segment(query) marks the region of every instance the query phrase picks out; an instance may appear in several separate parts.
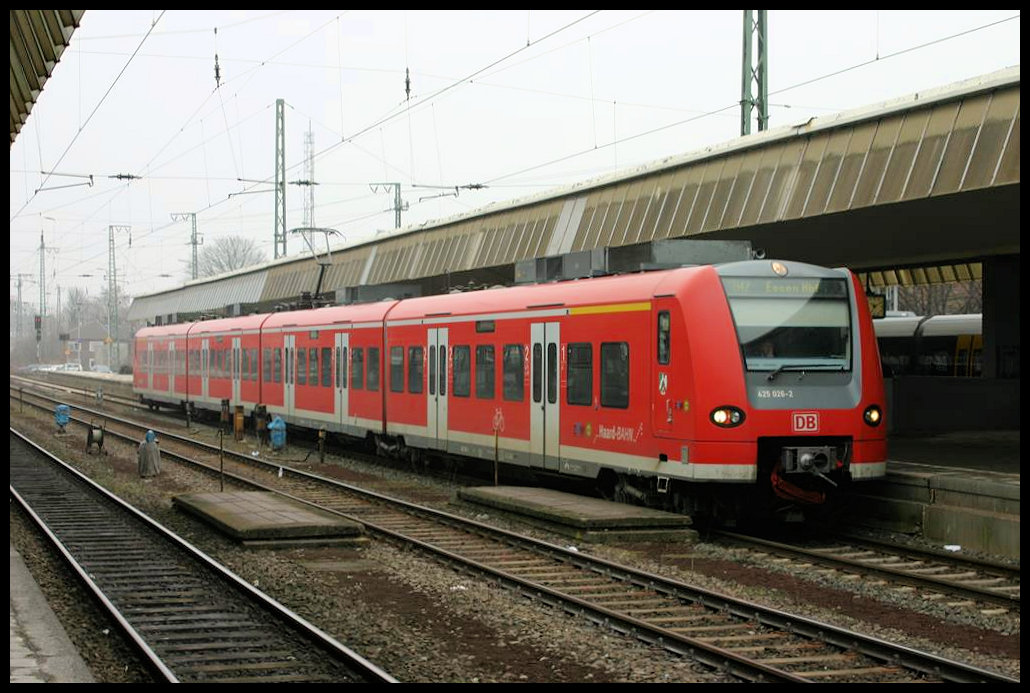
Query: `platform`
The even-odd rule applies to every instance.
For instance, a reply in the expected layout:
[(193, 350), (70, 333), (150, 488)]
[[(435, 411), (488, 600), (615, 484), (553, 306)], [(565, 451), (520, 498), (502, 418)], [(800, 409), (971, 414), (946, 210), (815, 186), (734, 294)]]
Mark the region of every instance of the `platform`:
[(1020, 559), (1020, 431), (956, 431), (918, 435), (897, 435), (889, 437), (887, 475), (883, 480), (853, 485), (844, 519), (856, 525), (916, 535), (940, 545), (957, 545), (969, 551), (1012, 559)]
[(519, 519), (580, 541), (602, 543), (609, 541), (696, 541), (698, 532), (690, 528), (691, 520), (689, 516), (577, 495), (549, 489), (516, 486), (462, 488), (458, 492), (458, 499), (517, 515)]
[(9, 593), (10, 611), (10, 683), (94, 683), (94, 678), (70, 639), (17, 550), (11, 544)]
[(291, 546), (336, 543), (362, 537), (365, 528), (361, 524), (267, 492), (234, 492), (184, 494), (173, 498), (173, 505), (183, 511), (194, 515), (247, 546)]

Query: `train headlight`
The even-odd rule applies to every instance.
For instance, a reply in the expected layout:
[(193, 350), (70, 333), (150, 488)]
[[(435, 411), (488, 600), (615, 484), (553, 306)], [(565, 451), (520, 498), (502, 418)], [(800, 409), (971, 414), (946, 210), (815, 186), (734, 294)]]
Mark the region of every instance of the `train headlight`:
[(882, 419), (882, 412), (878, 405), (871, 405), (865, 409), (863, 416), (865, 422), (869, 425), (874, 427), (879, 425)]
[(710, 420), (716, 425), (725, 428), (729, 428), (737, 426), (743, 423), (745, 416), (744, 412), (738, 408), (730, 406), (723, 406), (713, 410), (710, 415)]

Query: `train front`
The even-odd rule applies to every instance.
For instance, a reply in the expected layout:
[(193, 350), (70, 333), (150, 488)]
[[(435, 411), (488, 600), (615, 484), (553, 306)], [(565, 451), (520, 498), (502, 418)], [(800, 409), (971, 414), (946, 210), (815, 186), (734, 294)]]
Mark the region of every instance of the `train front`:
[(712, 410), (709, 418), (729, 434), (747, 418), (748, 436), (756, 442), (759, 485), (768, 487), (781, 504), (812, 508), (826, 504), (828, 498), (850, 482), (883, 477), (886, 471), (886, 432), (883, 381), (874, 332), (864, 292), (852, 272), (790, 262), (761, 260), (724, 265), (717, 269), (734, 324), (747, 401), (746, 406)]

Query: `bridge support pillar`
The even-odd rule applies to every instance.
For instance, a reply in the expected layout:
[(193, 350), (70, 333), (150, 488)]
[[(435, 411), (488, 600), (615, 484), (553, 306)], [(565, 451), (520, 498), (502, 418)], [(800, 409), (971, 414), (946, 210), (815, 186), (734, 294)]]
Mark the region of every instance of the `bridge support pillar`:
[(983, 378), (1020, 378), (1020, 317), (1020, 267), (1018, 254), (986, 258), (983, 262), (983, 336), (984, 340), (983, 359)]

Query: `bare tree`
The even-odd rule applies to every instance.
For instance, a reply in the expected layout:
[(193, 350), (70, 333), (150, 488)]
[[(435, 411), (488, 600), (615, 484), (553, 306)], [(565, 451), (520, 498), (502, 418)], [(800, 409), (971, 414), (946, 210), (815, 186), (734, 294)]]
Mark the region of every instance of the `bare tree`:
[(899, 297), (899, 309), (910, 310), (919, 315), (933, 315), (981, 312), (983, 307), (982, 294), (982, 282), (978, 280), (964, 282), (956, 282), (918, 285), (900, 288)]
[(264, 253), (258, 247), (256, 241), (240, 236), (227, 236), (215, 239), (213, 243), (205, 244), (198, 256), (198, 266), (197, 271), (198, 277), (206, 277), (233, 271), (264, 262), (266, 258)]

